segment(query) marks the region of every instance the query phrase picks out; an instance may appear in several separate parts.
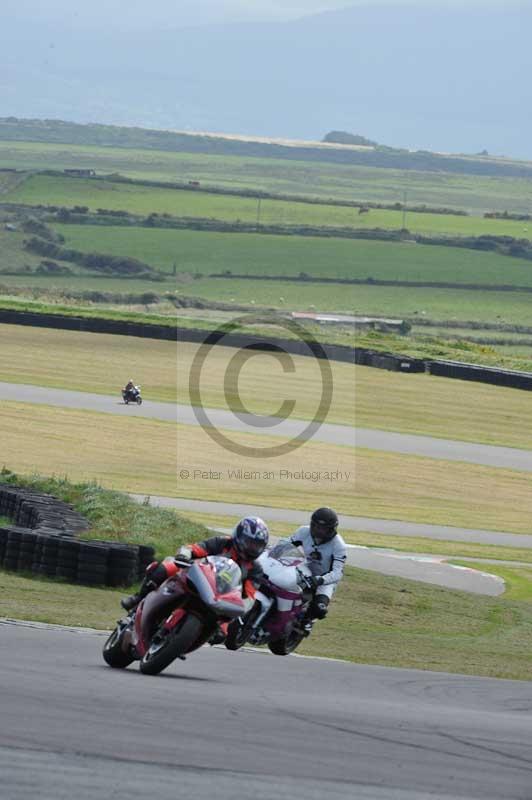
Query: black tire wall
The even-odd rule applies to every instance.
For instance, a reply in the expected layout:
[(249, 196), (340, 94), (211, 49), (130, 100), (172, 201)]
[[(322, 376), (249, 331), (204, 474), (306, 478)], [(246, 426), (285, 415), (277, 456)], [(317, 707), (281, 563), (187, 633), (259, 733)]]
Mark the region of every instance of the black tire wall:
[(149, 546), (138, 546), (106, 541), (85, 540), (81, 537), (89, 527), (89, 522), (69, 505), (50, 495), (10, 485), (0, 484), (0, 515), (11, 519), (14, 523), (0, 528), (0, 566), (7, 570), (61, 578), (66, 581), (88, 585), (117, 586), (128, 586), (137, 581), (154, 557), (154, 549)]

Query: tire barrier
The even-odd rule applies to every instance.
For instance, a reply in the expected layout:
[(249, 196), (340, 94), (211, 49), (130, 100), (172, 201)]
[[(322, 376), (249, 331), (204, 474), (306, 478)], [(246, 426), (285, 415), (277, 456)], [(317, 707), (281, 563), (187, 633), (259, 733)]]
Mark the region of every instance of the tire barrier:
[(13, 523), (0, 528), (0, 566), (7, 570), (60, 578), (68, 582), (92, 586), (129, 586), (143, 576), (146, 567), (154, 558), (154, 548), (146, 545), (139, 546), (107, 541), (82, 539), (81, 535), (89, 528), (89, 522), (69, 505), (51, 495), (8, 485), (0, 485), (0, 516), (8, 517)]

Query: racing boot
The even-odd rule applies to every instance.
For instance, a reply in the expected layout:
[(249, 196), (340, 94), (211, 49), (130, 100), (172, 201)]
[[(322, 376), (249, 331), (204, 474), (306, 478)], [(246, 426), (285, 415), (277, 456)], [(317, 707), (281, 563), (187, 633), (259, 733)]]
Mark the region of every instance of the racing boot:
[(215, 631), (209, 639), (208, 642), (211, 646), (219, 644), (223, 644), (226, 638), (227, 634), (228, 623), (220, 623)]
[(121, 606), (128, 612), (132, 611), (149, 593), (160, 586), (162, 582), (166, 579), (167, 575), (164, 565), (157, 562), (153, 562), (146, 568), (146, 573), (138, 592), (129, 596), (122, 598), (121, 602)]
[(137, 593), (127, 596), (121, 599), (120, 603), (122, 607), (128, 612), (132, 611), (141, 601), (150, 591), (158, 587), (150, 581), (145, 584), (144, 586), (145, 580)]

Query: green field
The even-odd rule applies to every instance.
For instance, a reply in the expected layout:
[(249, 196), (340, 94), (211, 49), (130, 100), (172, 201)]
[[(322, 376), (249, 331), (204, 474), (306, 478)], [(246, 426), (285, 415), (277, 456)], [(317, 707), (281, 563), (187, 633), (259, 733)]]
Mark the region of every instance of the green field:
[(206, 184), (330, 198), (388, 203), (402, 202), (406, 190), (408, 203), (455, 207), (479, 213), (490, 210), (530, 213), (530, 181), (524, 178), (490, 177), (364, 167), (305, 161), (290, 161), (277, 159), (206, 155), (125, 148), (1, 141), (0, 146), (0, 167), (31, 169), (93, 168), (107, 174), (117, 172), (130, 177), (164, 181), (199, 180)]
[[(513, 324), (532, 325), (531, 294), (491, 291), (369, 286), (363, 285), (350, 286), (310, 284), (304, 282), (282, 283), (254, 280), (210, 279), (206, 278), (179, 286), (179, 291), (184, 295), (227, 302), (248, 303), (277, 308), (285, 308), (298, 311), (317, 310), (399, 319), (407, 318), (415, 320), (416, 316), (427, 319), (490, 322)], [(405, 338), (399, 345), (405, 353), (404, 347), (416, 347), (416, 342)]]
[(234, 222), (239, 221), (268, 224), (335, 226), (370, 229), (375, 228), (399, 229), (405, 227), (414, 233), (429, 234), (468, 235), (497, 234), (528, 238), (532, 233), (532, 224), (508, 220), (491, 220), (480, 217), (468, 217), (408, 212), (404, 218), (402, 212), (372, 209), (369, 213), (359, 216), (358, 209), (266, 199), (260, 201), (260, 215), (258, 201), (253, 198), (237, 197), (182, 190), (156, 188), (105, 181), (36, 175), (31, 177), (20, 186), (4, 195), (6, 201), (34, 205), (42, 204), (62, 206), (86, 205), (92, 210), (99, 208), (129, 211), (136, 214), (167, 213), (174, 216), (211, 218)]
[(175, 262), (177, 272), (206, 275), (228, 271), (248, 275), (296, 276), (302, 272), (317, 277), (411, 281), (520, 285), (532, 287), (532, 261), (460, 248), (420, 245), (410, 242), (393, 243), (331, 238), (224, 233), (114, 226), (64, 225), (53, 226), (65, 239), (65, 246), (84, 251), (96, 251), (108, 254), (134, 257), (161, 270), (171, 271)]

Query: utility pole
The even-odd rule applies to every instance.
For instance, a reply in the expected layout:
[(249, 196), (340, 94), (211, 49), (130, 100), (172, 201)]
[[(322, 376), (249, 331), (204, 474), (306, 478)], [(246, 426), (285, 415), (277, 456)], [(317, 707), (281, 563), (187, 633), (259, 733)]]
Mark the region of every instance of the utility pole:
[(407, 196), (407, 192), (408, 191), (404, 190), (403, 195), (403, 203), (402, 224), (402, 229), (405, 230), (406, 228), (406, 208)]
[(261, 203), (261, 198), (259, 196), (257, 206), (257, 216), (256, 227), (259, 228), (260, 224)]

